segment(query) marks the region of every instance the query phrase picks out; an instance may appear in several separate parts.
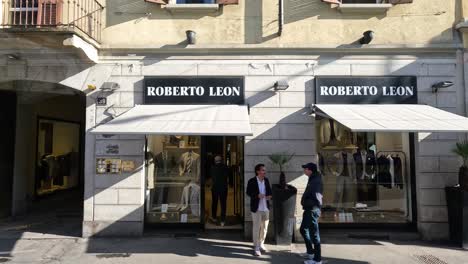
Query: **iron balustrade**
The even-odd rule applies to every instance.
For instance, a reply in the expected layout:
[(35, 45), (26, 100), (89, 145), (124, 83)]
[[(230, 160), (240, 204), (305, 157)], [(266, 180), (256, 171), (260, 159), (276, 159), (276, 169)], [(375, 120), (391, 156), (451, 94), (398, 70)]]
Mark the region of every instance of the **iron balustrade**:
[(100, 43), (101, 37), (102, 17), (104, 7), (96, 0), (1, 0), (0, 24), (0, 28), (9, 28), (20, 29), (22, 28), (30, 30), (55, 30), (76, 31), (80, 32)]

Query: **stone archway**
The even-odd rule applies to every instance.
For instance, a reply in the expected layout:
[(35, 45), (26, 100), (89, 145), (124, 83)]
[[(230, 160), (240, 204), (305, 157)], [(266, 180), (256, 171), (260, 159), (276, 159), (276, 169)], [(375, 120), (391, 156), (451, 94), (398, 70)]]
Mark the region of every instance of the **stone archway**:
[[(55, 221), (60, 210), (71, 211), (65, 208), (72, 208), (76, 218), (76, 227), (81, 227), (84, 180), (84, 146), (86, 111), (86, 94), (76, 87), (68, 87), (59, 83), (29, 80), (25, 80), (14, 80), (0, 83), (0, 94), (7, 94), (14, 95), (15, 108), (3, 109), (1, 115), (10, 116), (14, 115), (14, 126), (9, 129), (14, 131), (14, 138), (5, 138), (6, 142), (14, 142), (12, 183), (11, 192), (11, 214), (21, 221), (35, 221), (40, 223), (45, 219)], [(48, 166), (46, 170), (41, 162), (46, 153), (54, 162), (58, 162), (57, 168), (53, 170)], [(73, 199), (73, 202), (61, 208), (60, 200)], [(47, 179), (43, 178), (44, 171), (47, 171)], [(77, 236), (81, 235), (81, 230), (75, 231)], [(60, 232), (52, 229), (50, 233)], [(35, 227), (29, 232), (34, 232)], [(48, 227), (43, 226), (41, 230)]]

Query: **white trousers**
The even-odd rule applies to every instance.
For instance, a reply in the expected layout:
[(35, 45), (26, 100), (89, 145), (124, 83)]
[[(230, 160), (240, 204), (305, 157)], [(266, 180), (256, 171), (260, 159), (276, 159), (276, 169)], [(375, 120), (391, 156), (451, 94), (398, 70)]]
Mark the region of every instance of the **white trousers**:
[(253, 236), (252, 234), (254, 247), (258, 250), (261, 246), (263, 246), (267, 233), (269, 221), (269, 212), (258, 211), (255, 213), (252, 212), (253, 228)]

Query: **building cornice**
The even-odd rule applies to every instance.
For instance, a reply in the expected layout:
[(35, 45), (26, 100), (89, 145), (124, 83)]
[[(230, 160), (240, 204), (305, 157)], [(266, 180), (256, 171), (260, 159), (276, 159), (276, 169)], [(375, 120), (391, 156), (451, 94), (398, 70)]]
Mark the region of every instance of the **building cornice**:
[(228, 44), (224, 45), (200, 44), (195, 45), (180, 45), (147, 47), (115, 47), (111, 48), (103, 46), (100, 50), (100, 56), (114, 56), (131, 55), (135, 56), (156, 55), (208, 55), (212, 56), (265, 55), (306, 55), (329, 54), (344, 54), (348, 55), (353, 54), (359, 55), (362, 54), (377, 55), (400, 54), (408, 55), (430, 53), (435, 53), (439, 54), (448, 53), (452, 53), (464, 46), (460, 44), (386, 44), (382, 45), (378, 44), (370, 45), (314, 45), (282, 44), (278, 45), (270, 44)]

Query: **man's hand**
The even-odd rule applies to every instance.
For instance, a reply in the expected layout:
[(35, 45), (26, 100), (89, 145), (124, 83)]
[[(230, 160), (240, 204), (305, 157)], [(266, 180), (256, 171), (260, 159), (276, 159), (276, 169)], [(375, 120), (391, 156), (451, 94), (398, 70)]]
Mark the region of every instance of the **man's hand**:
[(261, 199), (265, 198), (265, 195), (264, 194), (260, 194), (259, 193), (258, 198)]

